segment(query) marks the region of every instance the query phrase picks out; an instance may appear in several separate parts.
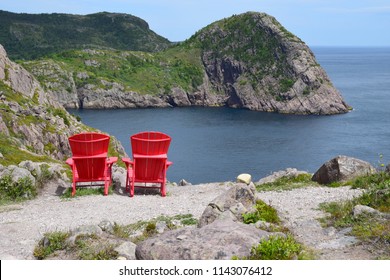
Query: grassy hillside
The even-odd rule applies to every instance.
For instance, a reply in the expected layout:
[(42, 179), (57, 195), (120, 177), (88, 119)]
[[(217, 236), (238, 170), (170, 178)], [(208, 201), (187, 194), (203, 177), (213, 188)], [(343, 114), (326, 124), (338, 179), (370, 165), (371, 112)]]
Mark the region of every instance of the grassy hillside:
[[(287, 91), (293, 84), (289, 67), (286, 61), (286, 56), (278, 38), (268, 30), (257, 26), (258, 21), (251, 12), (218, 21), (202, 29), (187, 40), (156, 53), (133, 51), (109, 50), (71, 50), (49, 55), (39, 60), (32, 61), (22, 64), (28, 69), (46, 86), (53, 84), (54, 80), (58, 80), (58, 75), (47, 75), (47, 71), (34, 71), (34, 69), (57, 68), (68, 73), (68, 79), (73, 78), (78, 89), (86, 84), (91, 84), (105, 87), (105, 81), (119, 83), (129, 90), (142, 94), (162, 95), (169, 92), (174, 87), (180, 87), (190, 92), (202, 84), (205, 73), (204, 60), (220, 60), (229, 57), (245, 65), (245, 74), (241, 82), (250, 83), (255, 88), (266, 75), (271, 75), (275, 77), (283, 77), (280, 87), (282, 91)], [(281, 29), (290, 37), (298, 41), (299, 39), (284, 29)], [(280, 25), (277, 21), (273, 23)]]
[(100, 48), (124, 50), (135, 50), (152, 52), (161, 50), (172, 44), (167, 39), (160, 36), (150, 30), (148, 24), (143, 20), (137, 17), (127, 14), (99, 13), (87, 15), (53, 14), (17, 14), (4, 11), (0, 11), (0, 42), (6, 49), (11, 59), (34, 59), (50, 53), (55, 53), (70, 49), (93, 48)]
[[(23, 63), (23, 66), (35, 74), (39, 81), (46, 87), (58, 80), (57, 74), (47, 75), (47, 71), (34, 71), (34, 69), (41, 69), (48, 68), (57, 69), (59, 68), (75, 81), (77, 89), (86, 84), (90, 84), (97, 85), (102, 88), (106, 87), (106, 82), (115, 82), (124, 86), (126, 90), (133, 91), (142, 94), (160, 95), (166, 93), (173, 87), (177, 86), (186, 90), (190, 90), (202, 84), (203, 74), (203, 69), (200, 58), (200, 50), (196, 48), (189, 48), (184, 45), (179, 45), (157, 53), (110, 50), (73, 50), (51, 55), (43, 59)], [(54, 63), (55, 67), (51, 67)]]

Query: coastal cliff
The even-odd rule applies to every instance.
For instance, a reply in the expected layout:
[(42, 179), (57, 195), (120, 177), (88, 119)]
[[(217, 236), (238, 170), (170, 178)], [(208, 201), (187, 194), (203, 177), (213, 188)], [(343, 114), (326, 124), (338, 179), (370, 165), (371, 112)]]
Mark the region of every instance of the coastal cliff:
[(67, 137), (78, 132), (93, 129), (84, 125), (66, 111), (61, 104), (57, 102), (55, 98), (42, 89), (39, 83), (31, 74), (18, 64), (9, 59), (5, 50), (0, 44), (0, 144), (0, 164), (6, 165), (13, 164), (19, 164), (20, 161), (28, 159), (38, 161), (45, 161), (50, 162), (54, 160), (62, 160), (71, 155)]
[(38, 60), (24, 62), (23, 66), (36, 76), (46, 90), (56, 97), (61, 104), (68, 108), (132, 108), (186, 106), (224, 106), (261, 111), (291, 114), (309, 114), (324, 115), (344, 113), (350, 111), (339, 91), (334, 87), (326, 73), (316, 60), (314, 55), (307, 45), (287, 30), (274, 18), (264, 13), (248, 12), (218, 21), (200, 30), (190, 38), (163, 51), (155, 53), (89, 49), (67, 51)]
[(298, 114), (331, 114), (344, 113), (348, 111), (348, 107), (338, 91), (332, 84), (324, 69), (317, 62), (314, 55), (307, 45), (287, 30), (274, 18), (265, 14), (249, 12), (216, 22), (200, 31), (190, 40), (192, 44), (200, 44), (202, 51), (201, 56), (204, 67), (212, 87), (225, 94), (225, 101), (228, 106), (263, 111)]

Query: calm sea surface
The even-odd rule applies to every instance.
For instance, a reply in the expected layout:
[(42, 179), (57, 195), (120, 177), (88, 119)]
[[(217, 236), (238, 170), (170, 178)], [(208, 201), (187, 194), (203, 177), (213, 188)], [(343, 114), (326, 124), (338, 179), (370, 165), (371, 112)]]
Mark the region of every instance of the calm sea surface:
[(337, 48), (317, 47), (312, 49), (318, 61), (327, 72), (334, 84), (340, 91), (348, 104), (355, 109), (347, 114), (332, 116), (291, 116), (224, 108), (181, 108), (147, 109), (93, 110), (70, 110), (74, 114), (79, 115), (84, 123), (113, 135), (120, 140), (130, 156), (131, 152), (129, 136), (141, 131), (152, 130), (165, 132), (173, 138), (168, 157), (174, 163), (168, 171), (168, 179), (174, 183), (183, 178), (192, 183), (216, 182), (234, 180), (239, 173), (250, 173), (253, 179), (257, 180), (275, 171), (291, 167), (310, 172), (314, 172), (326, 161), (338, 155), (344, 155), (356, 157), (378, 166), (381, 153), (385, 164), (390, 162), (390, 48)]

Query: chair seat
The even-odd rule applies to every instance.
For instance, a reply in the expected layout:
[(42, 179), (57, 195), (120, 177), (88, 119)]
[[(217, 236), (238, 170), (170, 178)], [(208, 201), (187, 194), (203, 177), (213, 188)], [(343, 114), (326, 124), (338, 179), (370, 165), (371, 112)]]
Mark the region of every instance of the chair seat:
[(112, 165), (119, 159), (116, 157), (109, 157), (94, 156), (90, 157), (75, 157), (67, 159), (66, 162), (72, 169), (73, 176), (72, 191), (72, 196), (74, 196), (76, 192), (76, 188), (78, 183), (82, 183), (89, 182), (96, 185), (100, 182), (100, 183), (104, 184), (104, 195), (108, 195), (108, 189), (112, 182)]

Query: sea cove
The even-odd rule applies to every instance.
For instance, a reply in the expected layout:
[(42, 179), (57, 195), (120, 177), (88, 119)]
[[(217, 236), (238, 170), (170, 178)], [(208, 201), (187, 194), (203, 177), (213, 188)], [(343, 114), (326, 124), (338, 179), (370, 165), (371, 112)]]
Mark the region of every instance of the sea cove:
[(252, 174), (253, 179), (257, 180), (275, 171), (290, 167), (313, 172), (324, 162), (333, 157), (341, 154), (359, 158), (378, 166), (381, 160), (387, 163), (390, 157), (390, 48), (319, 48), (312, 48), (320, 65), (325, 69), (333, 83), (338, 88), (348, 104), (355, 108), (350, 113), (331, 116), (295, 116), (226, 108), (202, 108), (196, 107), (184, 108), (99, 110), (70, 110), (74, 114), (79, 115), (84, 123), (113, 135), (121, 141), (127, 153), (131, 154), (129, 139), (130, 135), (143, 130), (158, 130), (170, 134), (173, 138), (169, 156), (174, 163), (168, 172), (168, 180), (176, 182), (183, 178), (192, 183), (212, 182), (234, 180), (237, 175), (244, 172)]

